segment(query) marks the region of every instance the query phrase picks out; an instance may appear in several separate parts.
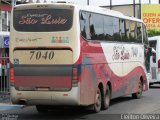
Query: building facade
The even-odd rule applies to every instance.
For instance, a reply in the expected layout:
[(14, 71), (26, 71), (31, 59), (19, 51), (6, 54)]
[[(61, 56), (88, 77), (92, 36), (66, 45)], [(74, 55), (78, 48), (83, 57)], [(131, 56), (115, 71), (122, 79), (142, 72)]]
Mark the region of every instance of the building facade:
[(11, 5), (10, 3), (3, 0), (1, 0), (0, 7), (0, 92), (9, 92), (9, 43), (10, 27), (10, 23), (11, 9)]
[(100, 6), (102, 7), (110, 9), (117, 11), (118, 11), (124, 14), (124, 15), (131, 16), (141, 19), (141, 4), (127, 4), (123, 5), (114, 5), (110, 7), (111, 6)]

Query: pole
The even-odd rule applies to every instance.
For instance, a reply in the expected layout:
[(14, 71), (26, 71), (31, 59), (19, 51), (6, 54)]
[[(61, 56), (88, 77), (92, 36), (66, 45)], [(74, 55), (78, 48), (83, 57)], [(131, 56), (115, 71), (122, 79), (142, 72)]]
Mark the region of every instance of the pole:
[(112, 0), (110, 0), (110, 11), (112, 8)]
[(149, 0), (149, 4), (151, 4), (151, 0)]
[(160, 0), (159, 0), (159, 4), (160, 4)]
[(11, 5), (12, 3), (12, 9), (16, 4), (16, 0), (12, 0), (11, 3), (12, 1)]
[(133, 14), (135, 18), (135, 0), (133, 0)]
[(141, 0), (139, 0), (139, 13), (140, 15), (139, 16), (141, 20)]
[(0, 1), (0, 31), (2, 31), (2, 25), (1, 12), (1, 7), (2, 5), (1, 0)]
[(89, 0), (87, 0), (87, 5), (89, 5)]

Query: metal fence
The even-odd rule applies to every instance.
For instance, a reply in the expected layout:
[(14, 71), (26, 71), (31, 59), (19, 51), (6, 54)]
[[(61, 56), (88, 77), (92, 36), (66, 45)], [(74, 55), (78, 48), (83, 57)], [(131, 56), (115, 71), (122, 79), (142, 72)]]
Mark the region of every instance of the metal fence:
[(0, 93), (9, 93), (10, 92), (10, 88), (9, 75), (9, 57), (0, 57)]

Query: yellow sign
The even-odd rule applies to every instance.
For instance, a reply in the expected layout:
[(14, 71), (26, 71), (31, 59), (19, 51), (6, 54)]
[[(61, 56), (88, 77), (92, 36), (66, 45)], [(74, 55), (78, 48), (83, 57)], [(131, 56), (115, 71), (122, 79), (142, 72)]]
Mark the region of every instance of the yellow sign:
[(160, 30), (160, 4), (143, 4), (142, 7), (142, 18), (144, 22), (146, 25), (147, 29), (149, 29)]

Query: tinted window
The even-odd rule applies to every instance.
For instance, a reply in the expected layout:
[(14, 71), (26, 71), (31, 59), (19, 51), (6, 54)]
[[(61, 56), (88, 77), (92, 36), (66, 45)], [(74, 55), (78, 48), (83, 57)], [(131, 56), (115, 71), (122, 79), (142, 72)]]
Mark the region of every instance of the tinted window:
[(13, 14), (14, 14), (13, 21), (14, 28), (18, 31), (35, 32), (40, 32), (57, 31), (66, 31), (70, 29), (72, 25), (73, 19), (73, 10), (65, 9), (29, 9), (25, 10), (15, 10)]
[(90, 24), (90, 29), (91, 39), (94, 40), (104, 40), (104, 31), (103, 26), (104, 28), (103, 21), (103, 16), (98, 14), (92, 14), (94, 13), (90, 14), (89, 18)]
[(130, 21), (130, 40), (131, 42), (135, 42), (137, 37), (136, 34), (136, 22), (132, 21)]
[(142, 43), (142, 23), (139, 23), (138, 21), (137, 26), (137, 41), (138, 43)]
[(80, 26), (81, 34), (85, 39), (87, 37), (86, 30), (86, 14), (85, 13), (81, 13), (80, 16)]
[(133, 42), (138, 43), (142, 43), (142, 29), (143, 31), (144, 39), (146, 42), (147, 38), (146, 29), (144, 31), (142, 28), (142, 23), (134, 21), (128, 20), (123, 19), (110, 16), (87, 12), (82, 11), (80, 14), (80, 19), (81, 35), (87, 39), (92, 40), (114, 41)]
[(113, 17), (105, 16), (104, 17), (104, 30), (105, 40), (110, 41), (114, 40), (113, 39)]
[(143, 26), (143, 43), (147, 45), (148, 45), (148, 41), (147, 32), (145, 25), (143, 24), (142, 28)]
[(103, 22), (104, 24), (103, 16), (99, 14), (97, 14), (86, 12), (81, 12), (80, 15), (80, 23), (81, 35), (85, 38), (89, 40), (102, 40), (106, 39), (104, 37), (104, 27)]
[(128, 22), (126, 20), (122, 19), (120, 21), (120, 32), (122, 40), (123, 41), (125, 42), (129, 40), (129, 31)]
[(115, 41), (120, 41), (121, 40), (120, 31), (120, 19), (118, 18), (113, 18), (113, 33), (114, 31), (113, 37)]
[(80, 20), (81, 34), (82, 36), (87, 39), (91, 39), (90, 34), (90, 30), (89, 26), (90, 26), (89, 20), (89, 16), (90, 14), (86, 12), (81, 12), (80, 15)]

